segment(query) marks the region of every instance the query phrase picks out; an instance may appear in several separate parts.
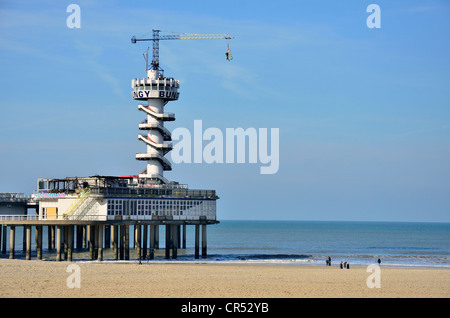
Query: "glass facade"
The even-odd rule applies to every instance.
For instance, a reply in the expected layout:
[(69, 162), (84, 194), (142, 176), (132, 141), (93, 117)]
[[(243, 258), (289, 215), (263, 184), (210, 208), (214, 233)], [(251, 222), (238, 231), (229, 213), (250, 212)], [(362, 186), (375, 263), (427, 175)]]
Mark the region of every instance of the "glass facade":
[(187, 216), (200, 216), (215, 217), (216, 213), (216, 200), (175, 199), (121, 199), (107, 199), (107, 212), (108, 216)]

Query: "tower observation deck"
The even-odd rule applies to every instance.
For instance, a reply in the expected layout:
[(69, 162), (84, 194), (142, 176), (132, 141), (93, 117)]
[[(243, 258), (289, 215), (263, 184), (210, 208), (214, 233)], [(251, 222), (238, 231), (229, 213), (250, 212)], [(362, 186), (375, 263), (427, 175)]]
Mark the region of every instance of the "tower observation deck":
[(164, 176), (164, 171), (172, 170), (171, 164), (165, 156), (168, 152), (172, 150), (171, 135), (170, 131), (164, 127), (164, 122), (169, 121), (174, 121), (176, 116), (172, 113), (165, 113), (164, 108), (167, 103), (178, 99), (179, 95), (179, 81), (172, 78), (166, 77), (157, 69), (147, 70), (146, 78), (138, 79), (133, 79), (131, 84), (132, 88), (132, 99), (144, 102), (138, 105), (138, 109), (144, 113), (146, 117), (139, 125), (139, 129), (144, 132), (138, 135), (138, 139), (146, 145), (147, 149), (147, 153), (136, 153), (136, 160), (143, 160), (147, 162), (146, 169), (139, 174), (139, 178), (150, 179), (159, 182), (167, 183), (167, 179)]

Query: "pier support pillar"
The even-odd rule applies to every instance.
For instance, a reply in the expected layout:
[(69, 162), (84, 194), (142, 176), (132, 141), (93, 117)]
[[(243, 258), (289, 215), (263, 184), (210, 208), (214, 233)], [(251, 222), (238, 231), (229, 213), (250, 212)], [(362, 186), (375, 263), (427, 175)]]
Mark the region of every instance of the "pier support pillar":
[(143, 236), (142, 251), (142, 255), (144, 259), (147, 257), (148, 238), (148, 226), (149, 225), (145, 224), (143, 226)]
[(5, 226), (7, 225), (3, 226), (2, 234), (3, 238), (2, 243), (2, 254), (6, 254), (7, 235), (7, 226)]
[(105, 235), (104, 234), (105, 239), (105, 243), (104, 245), (105, 249), (110, 248), (111, 246), (111, 227), (113, 226), (109, 225), (105, 225), (104, 227), (104, 231)]
[(55, 248), (55, 226), (50, 226), (51, 228), (51, 249), (54, 250)]
[(195, 259), (199, 259), (199, 226), (200, 226), (199, 224), (195, 224)]
[(26, 229), (26, 260), (31, 260), (31, 226), (29, 225), (23, 227)]
[(52, 249), (51, 248), (51, 226), (49, 226), (51, 225), (47, 226), (47, 242), (48, 250)]
[(35, 229), (35, 249), (37, 252), (38, 246), (38, 227), (36, 224)]
[(135, 246), (137, 257), (137, 259), (140, 259), (141, 255), (142, 257), (141, 244), (141, 226), (140, 224), (136, 224), (135, 227)]
[(186, 249), (186, 224), (183, 224), (182, 227), (183, 233), (182, 244), (182, 248), (185, 249)]
[(83, 226), (79, 225), (77, 225), (76, 228), (76, 248), (77, 250), (81, 250), (82, 249), (83, 241)]
[(61, 226), (56, 226), (56, 259), (57, 261), (61, 261)]
[(82, 247), (83, 249), (87, 248), (87, 226), (83, 226), (82, 229)]
[(207, 226), (206, 224), (202, 224), (202, 258), (206, 258), (207, 256)]
[(159, 225), (152, 224), (151, 226), (150, 224), (150, 259), (155, 259), (155, 249), (157, 248), (156, 245), (156, 237), (157, 239)]
[(67, 241), (66, 246), (67, 244), (67, 256), (66, 260), (70, 262), (72, 262), (73, 249), (74, 227), (72, 224), (71, 226), (67, 226), (66, 228), (67, 236), (66, 234)]
[(159, 225), (155, 225), (155, 232), (154, 236), (155, 234), (154, 240), (155, 238), (155, 243), (153, 244), (155, 244), (154, 248), (157, 249), (159, 249)]
[(97, 259), (98, 258), (99, 240), (99, 234), (98, 229), (99, 229), (98, 225), (93, 225), (91, 228), (91, 229), (93, 232), (94, 251), (93, 256), (93, 260)]
[(180, 248), (181, 246), (181, 225), (176, 225), (176, 227), (175, 228), (177, 232), (176, 235), (177, 248)]
[(125, 260), (129, 260), (129, 225), (125, 225), (124, 238), (124, 245), (125, 249), (124, 250), (124, 258)]
[(99, 261), (103, 261), (103, 225), (98, 225), (97, 231), (98, 233), (98, 255), (97, 260)]
[(171, 226), (170, 225), (166, 225), (165, 228), (165, 257), (166, 259), (170, 259), (171, 236), (170, 233)]
[(88, 239), (89, 251), (90, 259), (93, 260), (94, 260), (94, 252), (95, 254), (94, 247), (95, 243), (94, 242), (94, 226), (90, 225), (89, 224), (87, 229), (88, 233)]
[(15, 226), (10, 226), (10, 248), (9, 257), (10, 259), (14, 259), (15, 240)]
[(26, 227), (28, 226), (24, 225), (23, 228), (22, 236), (22, 240), (23, 252), (26, 252)]
[(68, 244), (67, 246), (68, 238), (68, 226), (63, 226), (62, 229), (62, 236), (63, 244), (64, 260), (67, 260), (68, 256), (67, 257), (68, 249)]
[(37, 258), (38, 260), (42, 260), (42, 254), (43, 236), (43, 226), (36, 226), (37, 232)]
[(118, 258), (118, 226), (116, 225), (111, 225), (111, 231), (112, 243), (113, 253), (113, 257), (116, 261)]
[(177, 259), (177, 251), (179, 244), (179, 233), (180, 227), (181, 226), (173, 224), (175, 225), (172, 225), (172, 259)]
[(154, 259), (155, 241), (156, 235), (156, 231), (157, 225), (150, 225), (150, 244), (149, 259), (153, 260)]
[(135, 249), (136, 247), (136, 237), (137, 225), (135, 225), (131, 228), (133, 229), (133, 233), (132, 248)]
[(91, 229), (93, 232), (94, 250), (93, 256), (92, 260), (97, 259), (98, 253), (98, 240), (99, 242), (98, 233), (98, 227), (97, 225), (93, 225), (91, 228)]
[(120, 260), (124, 260), (124, 234), (123, 234), (125, 230), (125, 226), (124, 225), (120, 225), (120, 229), (119, 246), (119, 252)]

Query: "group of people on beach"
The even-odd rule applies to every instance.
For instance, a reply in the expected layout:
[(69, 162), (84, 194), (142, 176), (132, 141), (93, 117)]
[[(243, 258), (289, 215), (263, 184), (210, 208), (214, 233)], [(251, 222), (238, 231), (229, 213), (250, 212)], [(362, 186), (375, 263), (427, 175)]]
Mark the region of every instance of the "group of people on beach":
[(341, 260), (340, 267), (342, 269), (344, 268), (349, 269), (349, 262), (345, 261), (344, 260), (344, 264)]
[[(342, 269), (344, 268), (349, 269), (349, 263), (348, 261), (342, 262), (341, 260), (340, 267)], [(329, 255), (326, 260), (326, 264), (327, 266), (331, 266), (331, 258)]]
[[(347, 261), (342, 262), (341, 260), (340, 267), (342, 269), (344, 268), (349, 269), (349, 262)], [(331, 258), (329, 255), (326, 260), (326, 264), (327, 266), (331, 266)], [(381, 263), (381, 259), (379, 257), (377, 261), (378, 265), (382, 264)]]
[[(149, 263), (150, 258), (151, 260), (150, 254), (147, 254), (145, 257), (147, 266)], [(138, 257), (139, 263), (140, 266), (142, 263), (142, 259), (144, 259), (144, 256), (140, 256)]]

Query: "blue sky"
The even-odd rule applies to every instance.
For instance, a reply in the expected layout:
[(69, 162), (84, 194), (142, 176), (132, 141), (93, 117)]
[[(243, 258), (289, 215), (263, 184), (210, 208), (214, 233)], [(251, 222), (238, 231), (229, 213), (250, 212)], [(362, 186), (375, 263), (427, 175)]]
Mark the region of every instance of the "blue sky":
[[(226, 33), (236, 37), (229, 43), (234, 57), (232, 63), (225, 62), (226, 40), (160, 41), (160, 61), (166, 75), (181, 80), (180, 99), (167, 105), (166, 111), (176, 113), (177, 121), (165, 125), (171, 130), (181, 126), (192, 130), (194, 119), (202, 119), (204, 128), (280, 128), (280, 168), (276, 175), (260, 175), (259, 164), (176, 164), (164, 176), (196, 188), (215, 188), (221, 198), (218, 202), (218, 219), (346, 220), (363, 221), (427, 221), (450, 222), (450, 18), (450, 6), (447, 1), (245, 1), (0, 1), (0, 191), (32, 193), (38, 177), (52, 177), (136, 174), (146, 166), (134, 159), (135, 153), (145, 151), (145, 146), (137, 140), (138, 124), (144, 117), (131, 97), (131, 79), (144, 76), (145, 64), (142, 54), (150, 43), (130, 44), (130, 37), (150, 35), (153, 28), (180, 33)], [(81, 7), (81, 29), (68, 29), (66, 7), (73, 2)], [(381, 29), (368, 29), (366, 7), (373, 2), (381, 7)]]

